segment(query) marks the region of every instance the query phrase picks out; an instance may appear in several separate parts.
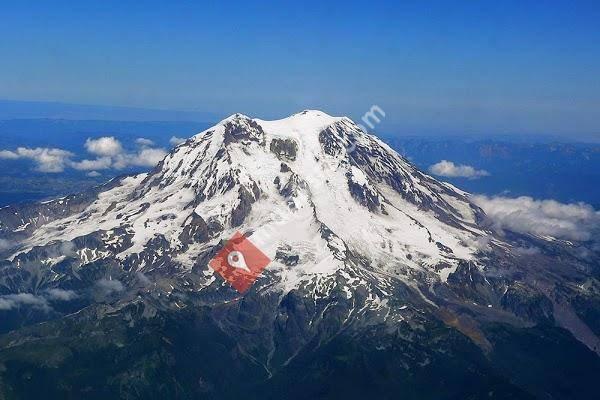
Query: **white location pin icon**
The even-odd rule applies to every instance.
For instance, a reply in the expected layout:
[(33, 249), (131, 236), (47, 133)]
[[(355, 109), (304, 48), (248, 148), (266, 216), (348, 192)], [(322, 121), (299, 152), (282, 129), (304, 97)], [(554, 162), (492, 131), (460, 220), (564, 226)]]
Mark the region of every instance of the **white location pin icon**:
[(227, 260), (229, 265), (234, 268), (241, 269), (249, 273), (252, 273), (246, 264), (246, 263), (242, 253), (239, 251), (232, 251), (227, 255)]

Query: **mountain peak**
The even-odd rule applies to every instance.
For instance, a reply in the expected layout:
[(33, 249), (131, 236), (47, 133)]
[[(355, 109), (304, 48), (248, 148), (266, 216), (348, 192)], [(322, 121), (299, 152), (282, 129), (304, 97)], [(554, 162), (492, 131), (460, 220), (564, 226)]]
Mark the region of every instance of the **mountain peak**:
[(219, 122), (215, 126), (195, 136), (200, 137), (206, 132), (213, 131), (215, 127), (222, 126), (233, 123), (238, 124), (242, 121), (251, 122), (262, 127), (269, 127), (275, 130), (279, 130), (281, 134), (290, 133), (305, 133), (318, 131), (318, 133), (327, 126), (345, 120), (353, 123), (348, 117), (334, 117), (320, 110), (315, 110), (307, 109), (302, 111), (280, 119), (270, 120), (265, 120), (251, 117), (241, 113), (237, 113), (233, 114)]
[(334, 117), (327, 113), (321, 110), (315, 109), (306, 109), (304, 110), (299, 112), (292, 115), (293, 116), (298, 116), (317, 117), (334, 118)]
[(473, 259), (477, 249), (471, 243), (486, 233), (475, 225), (481, 212), (464, 194), (424, 174), (374, 136), (367, 134), (347, 117), (334, 117), (318, 110), (306, 110), (278, 120), (263, 120), (236, 113), (174, 149), (150, 174), (124, 179), (120, 186), (102, 195), (80, 216), (71, 216), (69, 221), (56, 221), (45, 225), (25, 241), (21, 253), (56, 240), (69, 241), (101, 230), (115, 236), (120, 228), (119, 241), (125, 245), (113, 255), (123, 262), (134, 263), (132, 268), (145, 269), (144, 254), (155, 250), (158, 240), (161, 253), (183, 268), (190, 268), (197, 263), (198, 248), (213, 247), (236, 231), (252, 232), (253, 239), (272, 260), (287, 246), (297, 249), (293, 255), (303, 266), (292, 271), (283, 264), (275, 268), (288, 289), (298, 284), (287, 280), (288, 274), (305, 276), (300, 281), (317, 274), (330, 274), (342, 267), (349, 256), (367, 259), (374, 265), (398, 265), (393, 273), (408, 279), (411, 269), (423, 271), (444, 281), (460, 261)]

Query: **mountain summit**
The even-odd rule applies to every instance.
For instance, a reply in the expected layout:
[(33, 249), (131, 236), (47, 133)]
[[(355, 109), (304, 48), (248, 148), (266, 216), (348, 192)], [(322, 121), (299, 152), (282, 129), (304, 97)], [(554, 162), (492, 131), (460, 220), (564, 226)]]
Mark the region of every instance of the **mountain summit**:
[[(470, 202), (465, 193), (423, 174), (378, 139), (361, 131), (350, 119), (333, 117), (319, 111), (304, 111), (288, 118), (275, 121), (264, 121), (236, 114), (190, 139), (173, 150), (152, 172), (114, 182), (81, 212), (49, 221), (38, 227), (26, 221), (12, 230), (25, 232), (13, 259), (18, 265), (30, 249), (54, 242), (69, 242), (100, 231), (107, 246), (96, 257), (114, 257), (130, 264), (129, 268), (144, 272), (157, 266), (144, 261), (160, 241), (163, 255), (168, 254), (176, 267), (183, 270), (191, 268), (203, 251), (214, 247), (238, 230), (249, 236), (273, 259), (284, 247), (297, 254), (299, 263), (294, 269), (275, 264), (271, 270), (303, 277), (324, 259), (334, 256), (324, 269), (332, 273), (344, 264), (346, 253), (365, 258), (384, 272), (409, 280), (413, 272), (432, 274), (431, 279), (445, 280), (461, 260), (472, 260), (477, 250), (477, 240), (490, 234), (476, 224), (483, 212)], [(57, 201), (59, 205), (71, 203), (68, 198)]]
[[(2, 252), (0, 287), (5, 296), (24, 294), (46, 300), (49, 293), (71, 293), (75, 301), (45, 303), (44, 310), (11, 310), (6, 331), (17, 328), (0, 339), (0, 366), (6, 394), (41, 389), (49, 376), (60, 371), (63, 387), (77, 385), (70, 377), (78, 371), (94, 374), (81, 363), (88, 357), (111, 354), (103, 363), (116, 363), (115, 371), (75, 389), (104, 384), (109, 394), (192, 397), (201, 394), (213, 399), (238, 395), (253, 387), (257, 396), (290, 395), (292, 388), (305, 387), (299, 393), (317, 397), (316, 388), (329, 387), (324, 397), (361, 396), (361, 385), (368, 385), (370, 394), (401, 390), (409, 399), (442, 393), (455, 397), (525, 398), (561, 390), (544, 383), (516, 379), (530, 366), (510, 365), (543, 347), (551, 357), (564, 356), (565, 374), (576, 371), (585, 375), (571, 384), (575, 388), (598, 365), (597, 270), (561, 250), (570, 244), (508, 233), (501, 236), (488, 228), (485, 213), (469, 199), (469, 194), (424, 174), (376, 137), (366, 133), (348, 117), (333, 117), (320, 111), (307, 110), (280, 120), (268, 121), (235, 114), (177, 146), (150, 173), (117, 178), (89, 192), (38, 204), (0, 209), (0, 238), (9, 245)], [(241, 233), (273, 261), (243, 297), (208, 266), (209, 261), (237, 231)], [(29, 346), (43, 346), (52, 361), (37, 368), (27, 357)], [(21, 375), (8, 373), (1, 366), (14, 365), (40, 383), (40, 387), (21, 388)], [(149, 383), (158, 371), (164, 372), (163, 391), (151, 392)], [(534, 245), (543, 252), (527, 255), (519, 249)], [(85, 345), (77, 340), (84, 334), (100, 338)], [(142, 352), (134, 343), (145, 342), (151, 350)], [(229, 385), (226, 378), (239, 379), (239, 385)], [(579, 385), (578, 390), (585, 397), (587, 387)], [(571, 355), (565, 355), (560, 348), (571, 348)], [(388, 376), (381, 381), (368, 376)]]

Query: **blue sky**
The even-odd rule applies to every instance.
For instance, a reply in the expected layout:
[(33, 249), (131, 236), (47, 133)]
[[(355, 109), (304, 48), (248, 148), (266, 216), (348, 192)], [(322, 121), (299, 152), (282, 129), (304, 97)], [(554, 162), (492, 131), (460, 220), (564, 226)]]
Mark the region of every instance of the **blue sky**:
[(0, 99), (12, 99), (207, 111), (223, 115), (238, 111), (266, 118), (282, 116), (306, 108), (320, 108), (332, 113), (359, 117), (375, 103), (386, 111), (385, 126), (400, 133), (536, 133), (570, 135), (600, 135), (600, 3), (579, 1), (426, 2), (422, 1), (316, 2), (245, 2), (123, 1), (65, 2), (3, 1), (0, 29)]

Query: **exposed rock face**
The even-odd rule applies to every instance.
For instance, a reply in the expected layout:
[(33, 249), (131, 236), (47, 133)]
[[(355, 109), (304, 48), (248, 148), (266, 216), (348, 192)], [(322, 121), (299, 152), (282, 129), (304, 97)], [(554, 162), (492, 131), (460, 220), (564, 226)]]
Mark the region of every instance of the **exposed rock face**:
[(280, 261), (287, 266), (294, 266), (298, 264), (300, 260), (299, 255), (289, 246), (283, 246), (277, 250), (276, 255), (276, 259)]
[[(352, 121), (312, 110), (277, 121), (265, 121), (236, 114), (174, 149), (151, 173), (117, 179), (88, 193), (46, 203), (0, 209), (0, 238), (10, 244), (0, 255), (0, 312), (4, 335), (0, 337), (0, 398), (70, 397), (177, 398), (291, 397), (340, 398), (388, 397), (399, 392), (407, 398), (558, 398), (565, 393), (582, 399), (596, 395), (595, 373), (600, 367), (595, 345), (598, 333), (599, 275), (597, 263), (580, 261), (566, 250), (570, 244), (533, 237), (498, 236), (483, 223), (486, 214), (471, 202), (468, 194), (422, 173), (378, 139), (361, 131)], [(237, 230), (243, 233), (273, 261), (247, 293), (241, 296), (208, 267), (208, 262)], [(532, 257), (515, 250), (529, 243), (545, 250)], [(546, 367), (559, 358), (565, 370)]]
[(516, 315), (530, 321), (537, 322), (546, 322), (553, 319), (553, 309), (552, 302), (541, 292), (518, 283), (507, 288), (506, 292), (501, 299), (501, 304), (503, 308), (509, 310)]
[(291, 173), (286, 183), (282, 186), (278, 185), (279, 192), (282, 197), (286, 199), (287, 203), (291, 208), (295, 208), (296, 206), (294, 199), (300, 195), (302, 191), (307, 189), (307, 185), (296, 173)]
[(203, 243), (207, 241), (210, 237), (211, 232), (208, 225), (201, 216), (193, 212), (189, 219), (185, 224), (182, 232), (179, 238), (182, 244), (187, 245), (194, 243)]
[(224, 135), (223, 144), (228, 145), (231, 143), (242, 143), (245, 141), (254, 141), (260, 144), (264, 144), (264, 133), (259, 125), (254, 121), (239, 114), (235, 114), (232, 119), (224, 124)]
[(354, 143), (349, 141), (345, 143), (344, 141), (340, 140), (341, 135), (344, 135), (343, 129), (342, 131), (339, 126), (330, 126), (325, 129), (319, 133), (319, 141), (325, 153), (331, 156), (337, 156), (342, 154), (348, 150), (353, 150)]
[(291, 171), (290, 167), (286, 164), (285, 163), (281, 163), (280, 168), (280, 172), (286, 173), (284, 172), (289, 172)]
[(270, 143), (270, 151), (276, 155), (279, 159), (284, 160), (294, 161), (296, 158), (298, 147), (297, 143), (291, 139), (283, 139), (273, 138)]
[(236, 207), (232, 210), (231, 217), (231, 225), (234, 227), (241, 225), (249, 214), (250, 213), (252, 204), (259, 198), (260, 192), (257, 186), (253, 186), (253, 192), (251, 192), (246, 188), (242, 186), (239, 190), (238, 203)]
[(347, 173), (348, 181), (348, 185), (350, 192), (357, 202), (366, 207), (372, 212), (381, 211), (381, 206), (382, 206), (379, 193), (375, 190), (365, 180), (364, 182), (356, 181), (352, 173)]

